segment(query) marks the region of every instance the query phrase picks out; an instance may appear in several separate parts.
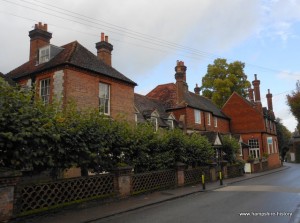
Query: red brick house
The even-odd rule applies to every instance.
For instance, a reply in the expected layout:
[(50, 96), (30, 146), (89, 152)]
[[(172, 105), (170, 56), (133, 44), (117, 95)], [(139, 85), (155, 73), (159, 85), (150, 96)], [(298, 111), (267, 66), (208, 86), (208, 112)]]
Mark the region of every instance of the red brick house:
[(18, 67), (7, 74), (7, 76), (19, 84), (25, 86), (36, 86), (38, 96), (46, 103), (56, 100), (60, 101), (64, 104), (72, 100), (76, 102), (79, 108), (91, 107), (95, 108), (99, 108), (101, 112), (114, 118), (121, 116), (133, 122), (135, 113), (134, 106), (134, 88), (137, 84), (112, 67), (111, 62), (111, 54), (113, 47), (108, 41), (108, 37), (101, 33), (101, 41), (96, 44), (97, 55), (92, 53), (76, 41), (72, 42), (60, 47), (49, 44), (52, 37), (52, 33), (48, 32), (47, 24), (40, 23), (35, 25), (35, 28), (29, 32), (30, 42), (30, 46), (29, 61)]
[(249, 154), (243, 154), (243, 158), (247, 159), (249, 155), (253, 156), (255, 158), (261, 158), (265, 155), (268, 155), (268, 164), (270, 168), (274, 168), (280, 166), (281, 163), (279, 157), (278, 143), (276, 130), (275, 119), (272, 102), (272, 95), (268, 89), (267, 100), (268, 108), (262, 107), (260, 93), (260, 83), (255, 73), (255, 80), (252, 82), (254, 89), (250, 88), (249, 91), (249, 100), (244, 98), (238, 94), (234, 92), (224, 105), (222, 111), (226, 116), (230, 118), (230, 128), (232, 134), (239, 134), (243, 141), (245, 143), (249, 145)]
[(194, 92), (190, 92), (187, 85), (186, 80), (186, 67), (182, 61), (177, 61), (177, 64), (175, 68), (175, 77), (176, 83), (171, 83), (159, 85), (151, 91), (146, 95), (147, 98), (159, 100), (163, 103), (166, 108), (166, 112), (172, 112), (177, 120), (183, 127), (187, 133), (195, 132), (206, 132), (208, 131), (224, 133), (230, 133), (230, 119), (210, 100), (200, 95), (200, 88), (196, 85)]

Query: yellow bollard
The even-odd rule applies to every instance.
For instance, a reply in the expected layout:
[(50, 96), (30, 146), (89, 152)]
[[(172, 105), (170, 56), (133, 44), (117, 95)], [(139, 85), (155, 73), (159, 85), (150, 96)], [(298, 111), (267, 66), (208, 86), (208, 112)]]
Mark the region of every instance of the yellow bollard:
[(223, 171), (219, 171), (219, 172), (220, 185), (223, 185), (222, 172)]
[(206, 189), (205, 184), (205, 176), (203, 172), (202, 175), (202, 187), (204, 191)]

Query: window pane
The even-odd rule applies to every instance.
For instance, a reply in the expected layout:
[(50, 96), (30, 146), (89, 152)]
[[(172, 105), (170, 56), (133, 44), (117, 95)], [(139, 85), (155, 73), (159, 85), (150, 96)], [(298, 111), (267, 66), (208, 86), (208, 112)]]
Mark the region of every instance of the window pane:
[(214, 127), (217, 127), (217, 117), (214, 117)]
[(45, 104), (49, 103), (50, 97), (50, 79), (45, 79), (40, 81), (40, 96), (42, 100), (44, 103)]
[(100, 83), (99, 84), (99, 104), (100, 112), (105, 114), (109, 114), (110, 112), (110, 96), (109, 91), (110, 89), (108, 84)]
[(194, 110), (195, 123), (196, 123), (200, 124), (201, 122), (201, 115), (200, 110)]

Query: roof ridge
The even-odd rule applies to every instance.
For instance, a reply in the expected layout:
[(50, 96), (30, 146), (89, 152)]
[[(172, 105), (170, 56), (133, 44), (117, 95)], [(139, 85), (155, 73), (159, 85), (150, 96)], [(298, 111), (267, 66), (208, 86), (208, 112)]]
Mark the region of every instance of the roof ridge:
[(172, 84), (175, 85), (175, 83), (171, 82), (169, 83), (161, 84), (157, 85), (157, 87), (160, 86), (168, 85)]
[(71, 60), (74, 54), (75, 50), (76, 49), (78, 45), (80, 45), (77, 40), (74, 41), (69, 43), (63, 46), (66, 46), (70, 44), (71, 46), (72, 44), (72, 47), (66, 58), (66, 62), (71, 62)]

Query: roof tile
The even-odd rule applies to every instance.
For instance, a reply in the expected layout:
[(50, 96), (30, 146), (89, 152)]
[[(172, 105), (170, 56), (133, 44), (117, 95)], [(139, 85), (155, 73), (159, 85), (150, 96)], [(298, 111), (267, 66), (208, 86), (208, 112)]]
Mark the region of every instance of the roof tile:
[(65, 45), (61, 47), (64, 49), (48, 62), (36, 65), (35, 61), (29, 61), (18, 67), (7, 74), (9, 78), (16, 79), (32, 74), (34, 74), (63, 65), (72, 65), (78, 68), (87, 70), (123, 81), (133, 85), (137, 85), (137, 84), (115, 69), (97, 58), (97, 56), (92, 53), (76, 41), (75, 41)]

